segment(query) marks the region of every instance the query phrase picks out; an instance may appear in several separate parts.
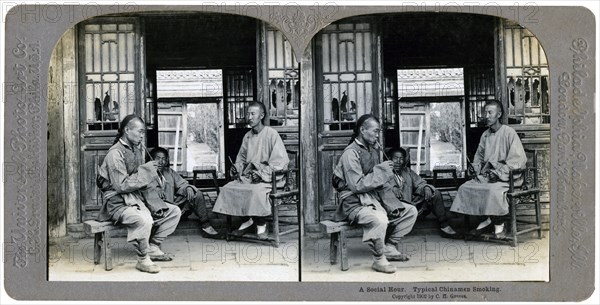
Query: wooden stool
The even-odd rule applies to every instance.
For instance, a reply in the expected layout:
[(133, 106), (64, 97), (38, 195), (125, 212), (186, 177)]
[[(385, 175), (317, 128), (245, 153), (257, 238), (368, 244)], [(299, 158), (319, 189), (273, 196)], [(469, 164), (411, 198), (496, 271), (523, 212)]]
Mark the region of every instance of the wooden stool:
[(324, 229), (326, 233), (330, 234), (330, 262), (333, 266), (337, 263), (338, 251), (340, 256), (341, 266), (341, 270), (345, 271), (349, 269), (347, 254), (347, 248), (346, 231), (350, 230), (352, 226), (346, 222), (338, 222), (327, 220), (319, 222)]
[(113, 269), (112, 256), (112, 245), (110, 241), (110, 231), (119, 228), (116, 226), (112, 224), (114, 223), (108, 221), (104, 222), (100, 222), (95, 220), (88, 220), (84, 222), (85, 233), (92, 234), (94, 235), (94, 264), (100, 264), (100, 259), (103, 253), (104, 254), (105, 264), (105, 270), (109, 271)]

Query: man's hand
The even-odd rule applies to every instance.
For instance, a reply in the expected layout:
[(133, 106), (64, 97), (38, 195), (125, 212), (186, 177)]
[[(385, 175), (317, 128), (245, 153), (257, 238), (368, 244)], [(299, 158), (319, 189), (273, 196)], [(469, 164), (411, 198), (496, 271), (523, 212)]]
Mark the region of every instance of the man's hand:
[(158, 170), (158, 161), (148, 161), (148, 162), (144, 164), (149, 167), (152, 167), (156, 170)]
[(433, 196), (433, 192), (431, 188), (429, 187), (424, 187), (423, 191), (424, 199), (427, 201), (431, 200), (431, 199)]
[(258, 183), (262, 181), (261, 177), (260, 176), (256, 171), (252, 171), (250, 174), (250, 178), (251, 177), (253, 183)]
[(238, 172), (236, 167), (235, 166), (231, 166), (230, 171), (230, 177), (234, 180), (238, 179), (239, 177), (239, 172)]
[(193, 200), (195, 198), (195, 194), (194, 190), (190, 187), (187, 187), (186, 192), (187, 190), (186, 199), (189, 201)]
[(467, 168), (467, 176), (472, 178), (473, 177), (477, 176), (477, 174), (474, 168), (471, 163), (468, 163)]
[(488, 175), (488, 179), (490, 183), (493, 183), (499, 181), (499, 178), (495, 172), (491, 171), (490, 171)]
[(394, 167), (394, 162), (392, 161), (385, 161), (381, 163), (384, 167), (390, 167), (393, 171)]
[(397, 199), (402, 199), (403, 197), (402, 193), (400, 189), (397, 185), (394, 185), (392, 190)]

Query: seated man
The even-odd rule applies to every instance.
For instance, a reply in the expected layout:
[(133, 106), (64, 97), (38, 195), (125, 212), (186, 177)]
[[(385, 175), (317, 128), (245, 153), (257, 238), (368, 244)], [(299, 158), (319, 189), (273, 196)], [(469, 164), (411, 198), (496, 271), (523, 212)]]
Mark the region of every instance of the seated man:
[(195, 187), (191, 185), (169, 166), (170, 163), (168, 151), (162, 147), (158, 147), (153, 149), (150, 153), (152, 157), (158, 164), (158, 173), (160, 180), (158, 190), (160, 198), (169, 203), (179, 206), (182, 211), (191, 210), (199, 217), (202, 236), (210, 238), (216, 238), (220, 237), (219, 233), (213, 228), (209, 220), (208, 211), (204, 199), (204, 194)]
[(351, 141), (342, 154), (334, 170), (332, 181), (334, 188), (338, 191), (340, 202), (333, 219), (337, 221), (344, 221), (363, 227), (363, 242), (367, 244), (373, 255), (374, 262), (371, 268), (378, 272), (394, 273), (397, 269), (387, 261), (406, 261), (410, 259), (398, 250), (397, 246), (403, 236), (409, 233), (412, 229), (417, 217), (417, 211), (415, 207), (396, 198), (393, 192), (394, 177), (392, 160), (379, 163), (378, 139), (380, 132), (380, 125), (378, 119), (370, 114), (365, 114), (358, 119)]
[(440, 192), (430, 185), (410, 168), (409, 161), (407, 157), (407, 152), (402, 148), (395, 148), (391, 150), (389, 155), (394, 163), (394, 176), (396, 183), (394, 186), (394, 192), (397, 198), (412, 203), (415, 207), (422, 202), (422, 209), (431, 209), (436, 217), (440, 226), (440, 236), (450, 238), (459, 238), (457, 232), (449, 225), (446, 210)]
[[(212, 212), (236, 216), (242, 216), (244, 221), (238, 229), (237, 234), (243, 234), (256, 224), (256, 234), (261, 239), (267, 239), (268, 235), (266, 227), (266, 216), (271, 215), (271, 204), (268, 196), (271, 191), (272, 172), (276, 170), (283, 170), (287, 168), (289, 161), (284, 144), (278, 133), (272, 128), (263, 124), (266, 111), (265, 106), (258, 102), (251, 102), (247, 109), (247, 119), (251, 130), (246, 133), (236, 158), (236, 162), (229, 172), (234, 180), (222, 187)], [(284, 176), (278, 177), (277, 186), (285, 185)]]
[(521, 142), (515, 130), (508, 126), (502, 124), (500, 120), (504, 112), (502, 105), (498, 100), (487, 101), (485, 106), (486, 124), (489, 128), (482, 135), (472, 164), (476, 175), (473, 179), (460, 186), (450, 211), (470, 215), (478, 215), (487, 216), (485, 220), (478, 225), (471, 233), (477, 235), (492, 229), (491, 224), (495, 224), (493, 231), (496, 238), (503, 238), (505, 234), (503, 216), (508, 214), (508, 204), (505, 193), (508, 189), (509, 171), (513, 169), (525, 169), (527, 159)]
[(133, 244), (138, 255), (136, 268), (142, 272), (156, 273), (160, 272), (160, 267), (152, 262), (155, 260), (172, 260), (160, 248), (161, 243), (174, 231), (178, 224), (181, 212), (177, 206), (166, 203), (159, 198), (155, 187), (158, 183), (157, 162), (153, 161), (142, 164), (144, 157), (141, 147), (145, 132), (145, 124), (142, 119), (134, 115), (128, 115), (122, 121), (113, 145), (109, 150), (98, 170), (98, 175), (96, 181), (99, 188), (103, 193), (103, 203), (98, 217), (98, 221), (111, 221), (117, 225), (127, 226), (127, 241)]

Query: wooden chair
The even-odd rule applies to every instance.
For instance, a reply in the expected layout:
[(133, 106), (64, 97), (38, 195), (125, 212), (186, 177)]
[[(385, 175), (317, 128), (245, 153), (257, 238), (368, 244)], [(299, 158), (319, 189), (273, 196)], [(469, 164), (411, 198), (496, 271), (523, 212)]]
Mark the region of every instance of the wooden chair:
[[(541, 206), (540, 201), (540, 190), (538, 182), (537, 150), (525, 149), (526, 154), (532, 155), (531, 164), (524, 169), (511, 170), (509, 173), (509, 188), (506, 194), (509, 207), (509, 212), (506, 217), (509, 225), (508, 232), (504, 238), (497, 238), (492, 234), (487, 233), (482, 235), (478, 238), (469, 237), (469, 239), (498, 241), (507, 242), (514, 248), (517, 244), (519, 235), (525, 234), (533, 231), (537, 231), (538, 239), (542, 238)], [(535, 221), (524, 219), (519, 219), (518, 207), (533, 206)], [(527, 227), (519, 227), (518, 224), (527, 224)], [(522, 179), (516, 178), (519, 173)]]
[[(540, 190), (538, 182), (537, 150), (526, 150), (525, 151), (532, 154), (532, 165), (520, 170), (511, 170), (509, 173), (509, 189), (507, 193), (507, 199), (509, 204), (510, 232), (507, 237), (510, 241), (511, 246), (515, 247), (517, 244), (517, 236), (533, 231), (537, 231), (538, 239), (542, 238), (541, 208), (540, 199)], [(533, 205), (535, 213), (535, 221), (526, 220), (517, 218), (517, 206)], [(517, 174), (521, 174), (523, 183), (517, 185), (518, 181), (514, 178)], [(529, 224), (528, 228), (518, 228), (517, 223)]]
[[(279, 247), (281, 236), (297, 232), (299, 232), (299, 228), (301, 219), (301, 214), (299, 192), (299, 180), (300, 176), (299, 159), (298, 151), (285, 150), (290, 158), (290, 162), (286, 170), (273, 171), (271, 179), (272, 186), (272, 190), (269, 196), (271, 203), (271, 216), (266, 219), (272, 224), (272, 237), (270, 236), (265, 240), (259, 239), (257, 235), (248, 233), (241, 236), (233, 233), (231, 229), (232, 216), (227, 215), (227, 240), (236, 239), (269, 243), (275, 247)], [(277, 176), (284, 176), (285, 185), (282, 187), (276, 187)], [(283, 224), (290, 225), (294, 227), (282, 231), (280, 225)], [(297, 221), (282, 219), (284, 213), (286, 217), (296, 217)]]
[[(297, 151), (286, 150), (291, 161), (294, 161), (289, 163), (294, 166), (285, 170), (276, 171), (272, 173), (272, 188), (273, 190), (269, 196), (272, 204), (272, 222), (274, 241), (274, 246), (278, 247), (280, 243), (280, 237), (287, 234), (298, 232), (300, 228), (301, 214), (299, 192), (299, 181), (300, 175), (299, 160), (299, 156)], [(295, 212), (295, 217), (297, 217), (297, 221), (285, 220), (281, 219), (280, 211), (284, 209)], [(276, 183), (276, 176), (280, 175), (283, 175), (286, 182), (283, 188), (277, 188)], [(280, 230), (280, 224), (292, 225), (293, 227), (283, 231)]]

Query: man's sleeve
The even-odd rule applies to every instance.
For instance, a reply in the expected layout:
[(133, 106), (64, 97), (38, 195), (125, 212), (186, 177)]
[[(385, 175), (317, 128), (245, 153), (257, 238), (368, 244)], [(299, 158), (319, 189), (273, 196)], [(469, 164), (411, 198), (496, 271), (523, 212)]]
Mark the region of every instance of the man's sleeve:
[(271, 182), (272, 171), (287, 169), (289, 162), (289, 158), (283, 142), (279, 135), (275, 133), (271, 140), (273, 149), (271, 151), (269, 157), (268, 164), (255, 164), (255, 167), (259, 170), (257, 171), (261, 178), (265, 182)]
[[(422, 194), (423, 189), (428, 186), (428, 185), (425, 179), (424, 179), (413, 171), (411, 169), (410, 172), (410, 176), (412, 180), (413, 184), (413, 188), (412, 190), (413, 194)], [(432, 190), (433, 191), (434, 190), (433, 186), (429, 186)]]
[(509, 171), (512, 169), (522, 169), (526, 167), (527, 158), (524, 149), (520, 140), (516, 132), (513, 131), (508, 134), (508, 140), (509, 150), (505, 161), (502, 165), (497, 167), (494, 171), (501, 181), (509, 181)]
[(245, 135), (243, 139), (242, 144), (239, 151), (238, 152), (237, 157), (236, 155), (235, 166), (237, 171), (240, 175), (243, 173), (244, 169), (244, 164), (246, 163), (247, 155), (247, 135)]
[(112, 188), (119, 193), (129, 193), (140, 189), (146, 187), (149, 183), (158, 178), (158, 175), (154, 167), (144, 164), (139, 166), (137, 172), (136, 172), (128, 176), (126, 165), (121, 151), (113, 150), (106, 155), (105, 160), (107, 163), (107, 169)]
[(483, 142), (484, 144), (484, 139), (485, 131), (484, 133), (480, 139), (477, 150), (474, 156), (473, 162), (472, 164), (476, 174), (479, 175), (481, 170), (484, 159), (485, 148)]
[(190, 187), (195, 191), (197, 191), (197, 189), (193, 186), (189, 184), (187, 180), (186, 180), (177, 173), (174, 171), (172, 171), (172, 175), (174, 179), (174, 184), (175, 189), (174, 192), (175, 194), (184, 195), (184, 197), (187, 193), (187, 188)]
[(362, 170), (359, 157), (357, 152), (353, 150), (347, 150), (340, 158), (340, 162), (342, 162), (346, 184), (353, 193), (364, 193), (378, 188), (384, 185), (393, 177), (393, 173), (390, 167), (379, 164), (374, 167), (372, 172), (365, 175)]

